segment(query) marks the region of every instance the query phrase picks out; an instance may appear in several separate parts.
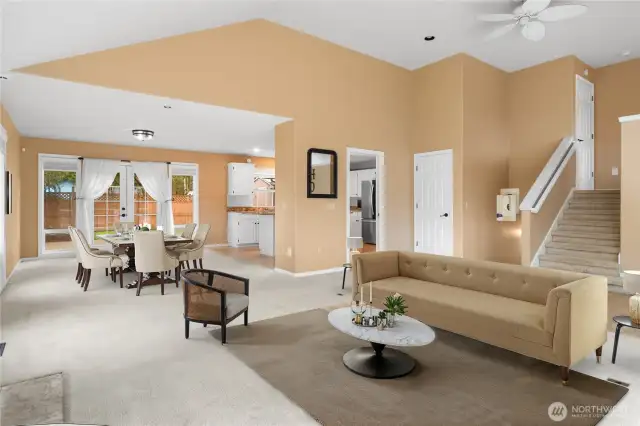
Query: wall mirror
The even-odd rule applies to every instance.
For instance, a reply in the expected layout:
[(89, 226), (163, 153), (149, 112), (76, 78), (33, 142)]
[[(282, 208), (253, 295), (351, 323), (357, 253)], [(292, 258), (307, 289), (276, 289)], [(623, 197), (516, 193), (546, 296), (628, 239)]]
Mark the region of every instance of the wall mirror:
[(312, 148), (308, 150), (307, 159), (307, 198), (337, 198), (337, 154), (335, 151)]

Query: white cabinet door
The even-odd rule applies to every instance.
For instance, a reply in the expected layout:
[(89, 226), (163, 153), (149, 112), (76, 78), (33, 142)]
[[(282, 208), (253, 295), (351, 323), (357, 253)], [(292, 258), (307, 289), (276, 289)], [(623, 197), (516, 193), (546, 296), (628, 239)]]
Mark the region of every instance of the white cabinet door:
[(255, 165), (250, 163), (228, 163), (228, 195), (252, 195), (254, 188), (254, 183)]
[(360, 182), (358, 178), (358, 171), (350, 171), (350, 196), (353, 197), (359, 197), (360, 187)]
[(237, 222), (238, 224), (238, 231), (237, 236), (238, 244), (253, 244), (257, 243), (257, 234), (256, 230), (258, 221), (256, 215), (240, 214)]

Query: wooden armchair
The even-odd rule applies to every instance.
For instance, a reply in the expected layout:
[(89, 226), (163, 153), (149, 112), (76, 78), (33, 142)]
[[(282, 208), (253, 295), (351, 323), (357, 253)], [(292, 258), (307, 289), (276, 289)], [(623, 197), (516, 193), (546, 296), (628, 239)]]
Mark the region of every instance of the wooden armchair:
[(227, 324), (244, 313), (244, 325), (248, 326), (249, 292), (249, 279), (211, 270), (197, 269), (183, 271), (181, 275), (184, 280), (184, 303), (185, 339), (189, 339), (189, 332), (190, 322), (200, 323), (204, 325), (212, 324), (221, 326), (222, 338), (222, 344), (226, 344), (226, 330)]

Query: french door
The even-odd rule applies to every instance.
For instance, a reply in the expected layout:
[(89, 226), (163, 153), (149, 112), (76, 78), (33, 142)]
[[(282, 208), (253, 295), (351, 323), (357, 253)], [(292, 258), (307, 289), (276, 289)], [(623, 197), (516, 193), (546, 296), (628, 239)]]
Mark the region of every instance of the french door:
[(422, 154), (415, 154), (414, 195), (415, 208), (414, 221), (415, 242), (414, 251), (419, 252), (440, 255), (452, 256), (454, 252), (453, 239), (453, 150), (445, 150)]
[(141, 184), (130, 165), (124, 164), (119, 167), (119, 171), (108, 189), (100, 196), (94, 200), (94, 212), (93, 217), (94, 239), (95, 243), (101, 242), (98, 237), (102, 234), (113, 234), (121, 224), (126, 223), (131, 226), (136, 225), (147, 226), (151, 229), (156, 229), (159, 206), (157, 200), (150, 196)]

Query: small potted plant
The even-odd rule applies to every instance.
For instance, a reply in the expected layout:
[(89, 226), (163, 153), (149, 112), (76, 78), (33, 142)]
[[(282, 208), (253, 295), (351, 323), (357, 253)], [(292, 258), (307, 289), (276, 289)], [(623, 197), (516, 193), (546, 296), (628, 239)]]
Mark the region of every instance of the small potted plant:
[(396, 316), (405, 315), (407, 308), (406, 303), (404, 299), (399, 293), (395, 293), (394, 295), (390, 295), (385, 298), (384, 306), (387, 313), (386, 318), (387, 327), (393, 327), (395, 323)]
[(383, 330), (386, 326), (387, 313), (383, 310), (378, 313), (378, 317), (377, 326), (378, 330)]

